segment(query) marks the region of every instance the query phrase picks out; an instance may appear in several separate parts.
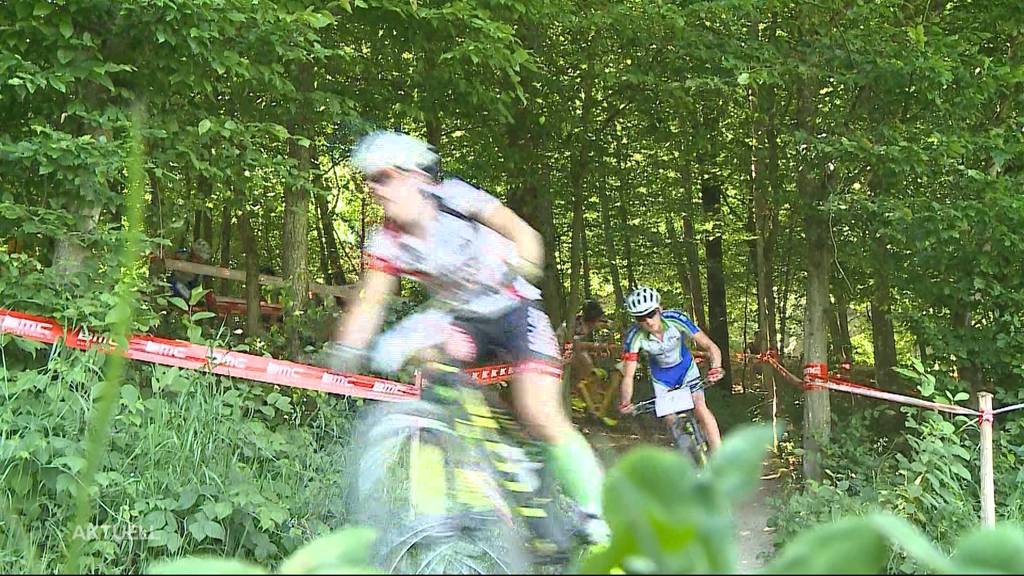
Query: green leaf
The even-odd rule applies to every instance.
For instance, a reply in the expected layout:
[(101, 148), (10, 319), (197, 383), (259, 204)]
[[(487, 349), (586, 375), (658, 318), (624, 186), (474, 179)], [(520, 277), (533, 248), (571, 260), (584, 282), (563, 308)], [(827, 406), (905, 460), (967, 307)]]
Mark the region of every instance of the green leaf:
[(34, 17), (40, 17), (45, 16), (51, 12), (53, 8), (48, 2), (44, 1), (37, 1), (34, 6), (32, 13)]
[(272, 133), (280, 138), (285, 139), (291, 136), (286, 128), (278, 124), (271, 123), (269, 125), (269, 129)]
[(314, 12), (309, 15), (308, 20), (312, 26), (316, 29), (322, 28), (332, 23), (333, 19), (328, 15), (321, 13)]
[(1024, 573), (1024, 532), (1017, 524), (1000, 524), (993, 528), (985, 528), (977, 529), (960, 540), (952, 559), (954, 571), (960, 573), (1017, 574)]
[(906, 520), (889, 514), (875, 514), (867, 517), (872, 526), (887, 538), (889, 542), (932, 572), (951, 572), (951, 564), (948, 558), (915, 526)]
[(239, 559), (235, 559), (204, 557), (187, 557), (178, 559), (160, 561), (148, 567), (147, 574), (186, 574), (190, 575), (213, 574), (268, 574), (266, 570), (258, 566)]
[(745, 72), (740, 74), (737, 78), (737, 83), (742, 86), (747, 86), (750, 82), (750, 77), (749, 73)]
[(185, 312), (189, 312), (189, 307), (187, 303), (181, 298), (177, 296), (172, 296), (174, 297), (169, 298), (169, 302), (181, 310)]
[(846, 518), (833, 523), (820, 525), (801, 533), (784, 548), (766, 568), (766, 574), (821, 574), (825, 573), (864, 574), (879, 574), (887, 564), (890, 552), (885, 540), (875, 526), (867, 518)]
[(206, 319), (216, 317), (215, 313), (207, 311), (200, 311), (200, 312), (193, 313), (191, 317), (194, 322), (197, 322)]
[(74, 53), (71, 51), (63, 48), (57, 49), (57, 57), (58, 61), (62, 64), (66, 64), (68, 62), (74, 57)]
[(365, 574), (376, 573), (369, 565), (369, 550), (375, 538), (373, 529), (349, 527), (313, 540), (297, 550), (286, 559), (277, 570), (281, 573), (286, 574), (340, 573), (361, 573)]
[(182, 543), (181, 538), (176, 530), (162, 529), (150, 533), (147, 542), (147, 547), (166, 547), (169, 552), (175, 552), (180, 548)]
[(204, 119), (199, 122), (198, 129), (199, 134), (201, 135), (208, 131), (212, 126), (212, 122), (208, 119)]
[(65, 13), (61, 15), (61, 20), (59, 26), (59, 30), (62, 35), (66, 38), (70, 38), (73, 33), (74, 28), (69, 15)]
[(773, 438), (770, 426), (745, 425), (736, 429), (725, 438), (719, 450), (713, 454), (708, 464), (708, 469), (712, 480), (720, 489), (732, 499), (739, 501), (757, 488), (761, 473), (763, 460)]

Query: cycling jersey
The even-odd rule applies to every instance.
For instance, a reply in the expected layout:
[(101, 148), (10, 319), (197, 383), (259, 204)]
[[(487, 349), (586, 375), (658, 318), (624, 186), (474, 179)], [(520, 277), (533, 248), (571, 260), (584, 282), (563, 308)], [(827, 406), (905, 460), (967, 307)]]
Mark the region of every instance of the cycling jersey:
[(685, 380), (694, 362), (685, 341), (687, 337), (692, 337), (701, 331), (696, 324), (679, 310), (665, 310), (661, 312), (663, 331), (661, 340), (637, 325), (632, 326), (625, 336), (623, 355), (623, 361), (637, 361), (641, 352), (647, 353), (652, 378), (655, 383), (670, 388), (682, 384), (681, 380)]
[(424, 284), (434, 299), (457, 315), (495, 317), (507, 312), (525, 300), (540, 300), (541, 294), (539, 290), (509, 268), (508, 262), (518, 254), (514, 243), (490, 228), (473, 220), (500, 203), (496, 198), (460, 180), (450, 179), (437, 184), (423, 187), (424, 193), (436, 197), (439, 207), (437, 218), (425, 223), (426, 235), (414, 236), (387, 225), (375, 231), (367, 244), (366, 261), (369, 268), (416, 279)]

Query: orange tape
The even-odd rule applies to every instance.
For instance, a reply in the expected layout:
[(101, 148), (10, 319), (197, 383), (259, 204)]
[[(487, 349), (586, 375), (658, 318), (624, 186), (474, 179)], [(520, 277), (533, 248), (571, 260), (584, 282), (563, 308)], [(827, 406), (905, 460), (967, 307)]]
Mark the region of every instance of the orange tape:
[[(273, 384), (383, 401), (398, 401), (415, 399), (420, 396), (419, 378), (413, 385), (370, 376), (336, 372), (319, 367), (200, 345), (180, 340), (167, 339), (146, 335), (133, 335), (123, 355), (134, 360), (195, 370), (207, 370), (217, 374)], [(0, 332), (45, 343), (52, 344), (62, 339), (67, 347), (83, 350), (95, 349), (103, 353), (116, 352), (116, 345), (106, 336), (91, 333), (85, 328), (68, 331), (55, 320), (0, 308)], [(482, 385), (505, 380), (513, 373), (511, 365), (501, 365), (468, 369), (469, 375)]]

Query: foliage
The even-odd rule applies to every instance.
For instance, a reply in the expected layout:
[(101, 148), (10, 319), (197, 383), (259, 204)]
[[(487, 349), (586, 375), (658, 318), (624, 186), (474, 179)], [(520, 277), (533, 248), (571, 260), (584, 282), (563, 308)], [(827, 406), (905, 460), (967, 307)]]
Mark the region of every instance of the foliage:
[[(375, 572), (368, 567), (368, 550), (374, 536), (371, 530), (355, 528), (347, 528), (318, 538), (306, 544), (294, 552), (280, 564), (279, 573), (286, 574), (319, 574), (328, 573), (367, 574)], [(164, 560), (148, 568), (147, 573), (152, 574), (267, 574), (262, 568), (240, 560), (211, 557), (190, 557), (174, 560)]]
[[(110, 448), (102, 457), (91, 496), (97, 503), (82, 534), (121, 534), (134, 529), (135, 538), (87, 538), (82, 541), (84, 571), (133, 571), (155, 559), (184, 554), (229, 552), (261, 562), (277, 561), (308, 539), (339, 523), (335, 481), (340, 473), (336, 450), (346, 437), (350, 401), (296, 390), (285, 390), (161, 366), (131, 365), (122, 385), (112, 426)], [(8, 372), (4, 378), (4, 406), (0, 413), (2, 436), (4, 535), (0, 537), (0, 565), (8, 571), (53, 571), (60, 565), (66, 544), (77, 534), (68, 524), (86, 460), (84, 436), (101, 357), (74, 351), (57, 351), (43, 369)]]
[[(614, 535), (609, 546), (584, 558), (582, 571), (608, 573), (619, 567), (629, 573), (702, 573), (735, 571), (735, 532), (729, 520), (732, 508), (741, 504), (757, 486), (762, 459), (771, 435), (765, 427), (747, 427), (728, 434), (720, 452), (716, 453), (705, 472), (698, 474), (688, 462), (673, 451), (656, 448), (635, 448), (610, 469), (605, 488), (607, 516)], [(1000, 524), (996, 529), (964, 529), (949, 558), (914, 525), (898, 515), (887, 513), (869, 513), (804, 524), (762, 571), (769, 574), (881, 573), (896, 555), (933, 573), (1013, 573), (1023, 565), (1020, 553), (1024, 551), (1024, 529), (1014, 524)]]
[[(829, 521), (849, 515), (862, 516), (877, 510), (885, 510), (911, 522), (936, 542), (942, 550), (952, 551), (959, 537), (977, 524), (979, 516), (978, 450), (975, 419), (962, 416), (954, 417), (907, 407), (895, 410), (887, 405), (857, 412), (841, 425), (843, 432), (830, 446), (826, 466), (827, 477), (821, 484), (811, 483), (804, 487), (789, 486), (774, 504), (779, 509), (774, 522), (779, 543), (789, 542), (809, 523)], [(1022, 520), (1017, 500), (1020, 474), (1018, 465), (1022, 439), (1019, 420), (1011, 418), (997, 418), (994, 452), (995, 457), (997, 516), (1014, 523)], [(917, 381), (919, 394), (939, 402), (964, 401), (967, 394), (956, 391), (957, 383), (924, 371), (918, 362), (914, 370), (900, 370)], [(903, 571), (914, 571), (921, 567), (910, 557), (894, 557), (892, 567)]]

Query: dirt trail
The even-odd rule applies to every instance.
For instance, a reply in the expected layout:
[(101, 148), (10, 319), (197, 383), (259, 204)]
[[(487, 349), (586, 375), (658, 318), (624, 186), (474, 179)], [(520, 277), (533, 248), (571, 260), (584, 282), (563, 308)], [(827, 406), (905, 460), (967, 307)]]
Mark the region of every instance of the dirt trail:
[[(767, 526), (771, 511), (767, 499), (775, 493), (778, 486), (778, 477), (769, 473), (769, 466), (765, 466), (766, 471), (758, 490), (749, 500), (735, 507), (735, 520), (737, 532), (737, 571), (742, 574), (755, 572), (763, 567), (774, 551), (774, 541), (773, 530)], [(592, 443), (605, 466), (609, 466), (625, 451), (642, 443), (668, 447), (672, 446), (671, 438), (660, 422), (650, 418), (637, 420), (623, 419), (615, 426), (609, 427), (590, 419), (578, 418), (577, 424)]]

